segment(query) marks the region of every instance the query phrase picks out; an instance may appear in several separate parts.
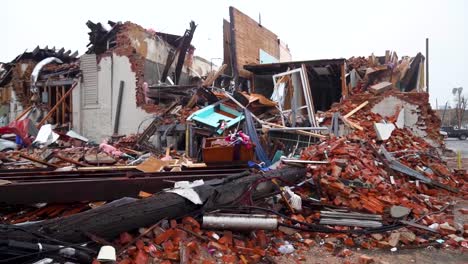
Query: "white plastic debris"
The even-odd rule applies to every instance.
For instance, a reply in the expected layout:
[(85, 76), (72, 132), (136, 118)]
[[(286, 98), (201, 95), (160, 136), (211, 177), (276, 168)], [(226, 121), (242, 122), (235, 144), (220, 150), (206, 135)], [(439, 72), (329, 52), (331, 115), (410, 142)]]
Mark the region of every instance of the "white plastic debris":
[(43, 259), (33, 263), (31, 264), (49, 264), (54, 262), (54, 260), (50, 258), (45, 258)]
[(198, 193), (193, 190), (194, 187), (200, 186), (204, 184), (204, 180), (197, 180), (191, 183), (188, 181), (181, 181), (175, 182), (174, 187), (174, 188), (167, 191), (168, 192), (175, 193), (191, 201), (192, 203), (197, 204), (202, 204), (202, 201)]
[(45, 146), (47, 146), (55, 142), (59, 137), (59, 135), (52, 130), (52, 125), (48, 124), (47, 125), (43, 125), (40, 129), (33, 143), (34, 144), (36, 143), (41, 144)]
[(290, 198), (289, 201), (293, 209), (298, 210), (298, 211), (302, 210), (302, 201), (301, 197), (293, 192), (288, 186), (284, 187), (285, 192), (287, 193)]
[(88, 142), (89, 140), (83, 136), (82, 136), (76, 132), (72, 130), (70, 130), (65, 134), (68, 136), (72, 138), (80, 140), (84, 142)]
[(73, 165), (71, 166), (67, 166), (58, 168), (54, 171), (61, 172), (74, 171), (76, 170), (74, 166)]
[(116, 251), (114, 247), (106, 245), (101, 247), (96, 260), (104, 262), (107, 261), (116, 261)]
[(216, 233), (213, 232), (212, 236), (214, 239), (219, 240), (220, 238), (220, 236)]
[(287, 241), (285, 244), (280, 246), (278, 249), (278, 251), (282, 254), (289, 254), (294, 252), (295, 250), (294, 246), (290, 244)]

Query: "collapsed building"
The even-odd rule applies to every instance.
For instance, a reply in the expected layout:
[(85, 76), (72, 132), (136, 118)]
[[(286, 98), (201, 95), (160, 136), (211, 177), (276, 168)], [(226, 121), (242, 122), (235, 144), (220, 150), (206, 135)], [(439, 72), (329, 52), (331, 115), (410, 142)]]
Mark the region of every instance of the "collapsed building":
[[(13, 120), (30, 107), (33, 101), (44, 104), (34, 112), (34, 116), (30, 117), (39, 122), (46, 112), (58, 103), (70, 88), (79, 71), (78, 52), (67, 51), (63, 48), (59, 49), (46, 47), (42, 48), (38, 46), (31, 52), (25, 52), (17, 56), (12, 62), (4, 64), (4, 70), (0, 77), (0, 88), (2, 92), (1, 100), (2, 104), (2, 114), (6, 114), (9, 118), (9, 120)], [(60, 110), (56, 112), (53, 122), (62, 125), (68, 124), (72, 119), (72, 113), (71, 108), (72, 102), (69, 97), (60, 106)], [(63, 63), (59, 65), (50, 64), (40, 67), (40, 74), (36, 80), (35, 85), (39, 90), (36, 94), (40, 95), (33, 98), (32, 83), (31, 77), (36, 66), (43, 60), (51, 57), (57, 58)]]
[[(2, 77), (0, 86), (3, 92), (2, 101), (11, 103), (10, 120), (13, 120), (34, 103), (31, 99), (31, 82), (29, 78), (36, 63), (48, 57), (56, 57), (65, 63), (57, 66), (48, 65), (56, 69), (41, 72), (36, 86), (52, 87), (49, 93), (40, 93), (42, 102), (48, 103), (45, 113), (66, 93), (65, 107), (55, 111), (57, 121), (51, 120), (54, 124), (70, 123), (69, 128), (96, 140), (111, 136), (115, 133), (132, 134), (141, 122), (147, 119), (159, 109), (154, 104), (148, 103), (151, 99), (147, 87), (158, 84), (172, 78), (176, 84), (190, 84), (204, 76), (213, 68), (207, 60), (193, 55), (195, 48), (189, 43), (196, 27), (194, 22), (184, 36), (180, 36), (150, 31), (130, 22), (122, 23), (108, 22), (113, 27), (107, 31), (100, 23), (96, 24), (89, 21), (90, 37), (89, 50), (78, 59), (77, 52), (70, 55), (70, 51), (37, 48), (32, 52), (26, 52), (5, 66), (6, 72)], [(116, 121), (120, 126), (115, 132)], [(120, 99), (121, 104), (118, 110), (117, 105)], [(54, 99), (49, 100), (47, 96)]]
[(195, 23), (191, 22), (190, 27), (183, 36), (174, 35), (150, 31), (129, 22), (123, 23), (110, 23), (113, 27), (108, 32), (99, 24), (87, 23), (91, 30), (89, 51), (81, 57), (82, 81), (83, 88), (75, 90), (73, 95), (78, 106), (75, 110), (76, 130), (96, 140), (117, 133), (125, 134), (134, 133), (142, 121), (164, 107), (154, 103), (148, 88), (165, 82), (170, 79), (177, 85), (188, 85), (197, 82), (202, 76), (206, 76), (212, 67), (208, 61), (194, 55), (195, 49), (190, 43), (196, 28)]
[[(34, 59), (32, 66), (22, 66), (22, 55), (1, 67), (0, 84), (12, 123), (0, 129), (1, 134), (23, 131), (16, 151), (2, 151), (0, 175), (1, 227), (0, 256), (8, 261), (70, 261), (81, 263), (116, 261), (120, 263), (246, 263), (275, 262), (283, 255), (297, 261), (306, 260), (307, 250), (323, 249), (340, 258), (356, 258), (356, 249), (390, 249), (434, 246), (457, 250), (466, 249), (468, 230), (462, 216), (468, 211), (459, 202), (467, 197), (466, 170), (449, 168), (442, 155), (443, 139), (439, 132), (440, 120), (431, 109), (425, 83), (424, 55), (400, 57), (389, 51), (383, 56), (297, 61), (291, 61), (291, 53), (282, 39), (232, 6), (229, 11), (230, 21), (223, 21), (224, 63), (214, 71), (210, 62), (195, 56), (191, 41), (197, 25), (192, 22), (182, 36), (148, 30), (130, 22), (120, 23), (109, 22), (109, 27), (88, 21), (90, 43), (87, 52), (78, 58), (76, 54), (45, 48), (23, 56)], [(46, 63), (39, 72), (37, 80), (31, 77), (34, 66), (52, 56), (63, 63)], [(365, 255), (359, 257), (359, 263), (369, 263), (373, 260)]]

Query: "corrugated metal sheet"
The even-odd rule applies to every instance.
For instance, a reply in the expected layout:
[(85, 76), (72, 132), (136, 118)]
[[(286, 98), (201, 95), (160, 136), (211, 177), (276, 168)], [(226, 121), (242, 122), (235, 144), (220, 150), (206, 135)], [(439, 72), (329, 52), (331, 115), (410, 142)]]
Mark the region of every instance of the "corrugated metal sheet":
[(96, 54), (85, 54), (81, 56), (80, 63), (80, 68), (82, 72), (83, 76), (83, 102), (84, 106), (97, 105), (98, 103), (98, 78), (97, 65)]

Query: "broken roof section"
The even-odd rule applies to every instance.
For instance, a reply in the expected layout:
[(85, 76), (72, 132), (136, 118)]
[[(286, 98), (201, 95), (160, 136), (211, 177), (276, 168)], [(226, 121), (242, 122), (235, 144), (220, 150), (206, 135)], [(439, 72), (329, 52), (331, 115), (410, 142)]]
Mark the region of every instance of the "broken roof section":
[(147, 111), (154, 110), (154, 104), (148, 104), (149, 100), (146, 87), (151, 87), (161, 85), (189, 85), (198, 78), (199, 79), (207, 74), (209, 69), (209, 62), (193, 55), (195, 49), (191, 43), (196, 28), (196, 24), (193, 21), (189, 23), (189, 28), (180, 36), (172, 34), (157, 32), (152, 29), (146, 29), (132, 22), (117, 22), (108, 21), (110, 29), (108, 29), (100, 23), (94, 23), (89, 21), (85, 24), (90, 28), (88, 49), (87, 54), (96, 54), (98, 65), (103, 57), (114, 56), (127, 57), (131, 66), (131, 72), (135, 74), (136, 96), (137, 106), (142, 107)]
[(77, 60), (78, 51), (73, 52), (64, 48), (57, 49), (54, 47), (50, 49), (47, 45), (42, 49), (39, 45), (31, 51), (26, 51), (18, 56), (9, 63), (3, 63), (3, 72), (0, 71), (0, 87), (2, 87), (8, 83), (11, 79), (14, 68), (17, 63), (21, 61), (31, 61), (37, 63), (42, 60), (49, 57), (55, 57), (66, 63), (72, 62)]
[[(107, 29), (101, 22), (95, 23), (89, 20), (86, 23), (86, 25), (91, 30), (88, 32), (89, 38), (89, 43), (87, 44), (88, 50), (86, 53), (93, 53), (100, 54), (112, 48), (117, 44), (116, 41), (117, 32), (119, 32), (124, 24), (134, 24), (130, 22), (121, 23), (123, 22), (118, 22), (108, 21), (109, 29)], [(160, 37), (169, 44), (175, 47), (178, 47), (183, 39), (183, 36), (161, 32), (157, 32), (151, 29), (144, 29), (141, 27), (147, 34)], [(194, 48), (191, 44), (190, 48)]]
[[(26, 109), (31, 109), (31, 106), (39, 102), (41, 103), (39, 107), (29, 115), (32, 121), (37, 122), (44, 117), (47, 112), (58, 102), (60, 97), (66, 93), (66, 89), (72, 84), (74, 79), (79, 73), (79, 68), (78, 51), (73, 52), (64, 48), (37, 47), (31, 51), (26, 51), (19, 55), (9, 63), (3, 65), (3, 73), (0, 73), (0, 102), (10, 117), (10, 119), (14, 119)], [(63, 103), (61, 110), (65, 108), (69, 110), (65, 111), (57, 111), (60, 115), (53, 117), (57, 124), (71, 124), (71, 108), (66, 106), (71, 105), (71, 98), (68, 101)], [(44, 64), (45, 61), (55, 61), (51, 63)]]

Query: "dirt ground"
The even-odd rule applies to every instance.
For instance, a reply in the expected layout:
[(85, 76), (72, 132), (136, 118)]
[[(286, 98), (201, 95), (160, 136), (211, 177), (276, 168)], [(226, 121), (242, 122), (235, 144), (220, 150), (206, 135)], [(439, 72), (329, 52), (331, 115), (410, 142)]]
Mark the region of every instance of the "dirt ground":
[[(299, 263), (317, 263), (324, 264), (347, 263), (359, 263), (359, 257), (364, 254), (373, 258), (374, 262), (372, 263), (381, 264), (417, 263), (420, 264), (453, 264), (464, 264), (468, 263), (468, 251), (463, 252), (463, 251), (459, 249), (455, 250), (451, 249), (436, 249), (432, 247), (426, 248), (401, 250), (394, 252), (390, 252), (390, 250), (352, 250), (352, 255), (345, 258), (336, 256), (322, 248), (317, 246), (312, 248), (304, 255), (305, 259)], [(274, 258), (279, 263), (297, 263), (293, 260), (293, 256)]]

